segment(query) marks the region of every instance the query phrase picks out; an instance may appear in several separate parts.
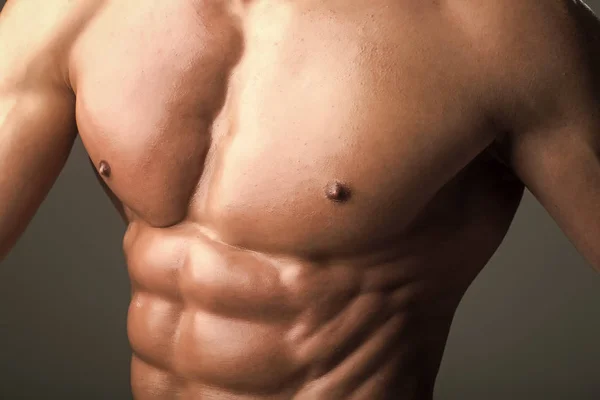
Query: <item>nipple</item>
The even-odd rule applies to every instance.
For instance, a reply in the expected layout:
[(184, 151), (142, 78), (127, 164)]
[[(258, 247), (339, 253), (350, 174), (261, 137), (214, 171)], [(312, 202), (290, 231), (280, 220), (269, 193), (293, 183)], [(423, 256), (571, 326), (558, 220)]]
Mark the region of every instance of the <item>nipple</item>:
[(100, 161), (98, 169), (100, 175), (101, 175), (107, 178), (110, 177), (111, 172), (111, 168), (109, 164), (105, 161), (103, 160), (101, 161)]
[(327, 184), (325, 191), (327, 198), (333, 201), (340, 202), (344, 202), (350, 199), (351, 192), (349, 187), (337, 181), (335, 181)]

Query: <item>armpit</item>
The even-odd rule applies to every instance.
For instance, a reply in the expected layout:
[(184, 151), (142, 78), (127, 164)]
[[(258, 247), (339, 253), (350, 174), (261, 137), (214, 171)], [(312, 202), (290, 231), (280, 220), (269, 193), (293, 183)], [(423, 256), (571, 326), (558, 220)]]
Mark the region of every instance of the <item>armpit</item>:
[(497, 163), (498, 168), (502, 170), (501, 172), (503, 180), (511, 180), (520, 181), (520, 180), (515, 173), (512, 167), (511, 158), (510, 143), (507, 134), (501, 134), (484, 151), (481, 156), (482, 158), (488, 160), (486, 161)]

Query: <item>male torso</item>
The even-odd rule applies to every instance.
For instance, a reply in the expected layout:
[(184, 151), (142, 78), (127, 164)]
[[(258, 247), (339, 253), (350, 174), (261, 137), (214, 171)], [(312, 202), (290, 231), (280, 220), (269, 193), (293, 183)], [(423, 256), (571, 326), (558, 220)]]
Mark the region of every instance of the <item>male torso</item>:
[(520, 184), (502, 178), (506, 171), (483, 152), (499, 132), (487, 115), (485, 85), (473, 84), (465, 50), (458, 20), (436, 3), (408, 1), (242, 2), (190, 1), (105, 3), (72, 48), (71, 79), (76, 94), (78, 131), (104, 182), (122, 203), (130, 223), (124, 245), (133, 286), (128, 327), (133, 352), (132, 383), (136, 399), (203, 398), (267, 399), (429, 399), (454, 310), (466, 288), (502, 240), (520, 197)]
[[(507, 230), (522, 194), (522, 185), (492, 154), (503, 136), (504, 123), (522, 112), (493, 91), (507, 77), (484, 61), (504, 47), (526, 52), (513, 35), (497, 48), (484, 43), (501, 43), (506, 19), (521, 28), (538, 9), (531, 1), (512, 15), (507, 3), (501, 16), (486, 9), (488, 2), (383, 0), (271, 1), (180, 0), (174, 1), (89, 1), (83, 2), (55, 32), (75, 39), (57, 41), (57, 52), (67, 56), (68, 82), (75, 96), (77, 129), (102, 182), (129, 224), (123, 243), (133, 287), (127, 332), (133, 349), (132, 383), (135, 399), (388, 399), (429, 400), (453, 314), (465, 290), (496, 249)], [(558, 21), (565, 1), (551, 6)]]

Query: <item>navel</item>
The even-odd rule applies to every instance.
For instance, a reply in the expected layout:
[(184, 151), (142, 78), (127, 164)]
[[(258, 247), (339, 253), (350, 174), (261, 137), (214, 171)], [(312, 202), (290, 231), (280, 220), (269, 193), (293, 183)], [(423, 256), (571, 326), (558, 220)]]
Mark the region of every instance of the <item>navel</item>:
[(107, 161), (102, 160), (99, 164), (98, 169), (99, 174), (106, 178), (110, 177), (111, 173), (111, 168)]
[(328, 183), (325, 189), (325, 193), (327, 198), (333, 201), (340, 202), (345, 202), (349, 200), (351, 195), (351, 191), (348, 186), (338, 181), (334, 181), (329, 183)]

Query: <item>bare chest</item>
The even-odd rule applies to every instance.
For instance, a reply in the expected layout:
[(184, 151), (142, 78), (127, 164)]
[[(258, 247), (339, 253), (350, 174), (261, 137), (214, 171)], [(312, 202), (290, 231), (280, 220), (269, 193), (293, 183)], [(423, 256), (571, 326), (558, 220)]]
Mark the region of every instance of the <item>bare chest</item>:
[(436, 10), (389, 1), (363, 2), (322, 2), (318, 4), (255, 2), (246, 8), (223, 1), (180, 1), (155, 3), (138, 1), (109, 5), (90, 24), (74, 52), (78, 124), (83, 142), (97, 168), (103, 160), (110, 165), (110, 176), (105, 176), (106, 183), (132, 214), (154, 226), (169, 226), (188, 219), (204, 225), (228, 243), (265, 251), (305, 251), (311, 253), (364, 246), (401, 234), (436, 193), (491, 141), (477, 91), (469, 85), (469, 76), (461, 66), (463, 56), (451, 42), (457, 43)]

